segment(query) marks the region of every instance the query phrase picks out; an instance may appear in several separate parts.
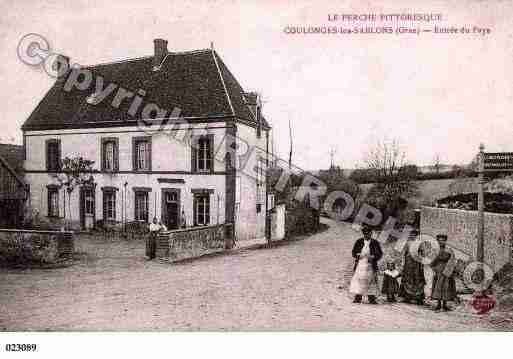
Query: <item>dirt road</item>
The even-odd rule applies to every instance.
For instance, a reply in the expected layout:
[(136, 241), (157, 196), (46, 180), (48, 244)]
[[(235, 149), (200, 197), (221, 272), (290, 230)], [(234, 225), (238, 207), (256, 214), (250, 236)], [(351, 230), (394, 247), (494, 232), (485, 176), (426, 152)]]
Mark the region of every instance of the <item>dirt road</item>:
[(144, 244), (139, 242), (122, 242), (110, 243), (87, 240), (77, 244), (78, 250), (87, 252), (77, 264), (69, 268), (49, 270), (0, 270), (0, 329), (5, 330), (236, 330), (481, 330), (493, 329), (488, 322), (468, 312), (435, 313), (427, 307), (422, 308), (412, 305), (382, 303), (378, 305), (353, 304), (345, 286), (352, 267), (350, 249), (357, 235), (348, 225), (325, 220), (331, 228), (308, 238), (271, 249), (245, 250), (229, 255), (221, 255), (175, 265), (148, 262), (144, 258)]

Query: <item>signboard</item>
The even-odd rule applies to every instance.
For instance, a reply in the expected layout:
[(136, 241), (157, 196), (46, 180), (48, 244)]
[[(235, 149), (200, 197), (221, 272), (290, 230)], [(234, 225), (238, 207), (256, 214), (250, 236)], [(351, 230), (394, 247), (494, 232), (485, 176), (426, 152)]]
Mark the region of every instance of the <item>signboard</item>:
[(513, 171), (513, 152), (504, 152), (500, 153), (483, 153), (484, 171)]

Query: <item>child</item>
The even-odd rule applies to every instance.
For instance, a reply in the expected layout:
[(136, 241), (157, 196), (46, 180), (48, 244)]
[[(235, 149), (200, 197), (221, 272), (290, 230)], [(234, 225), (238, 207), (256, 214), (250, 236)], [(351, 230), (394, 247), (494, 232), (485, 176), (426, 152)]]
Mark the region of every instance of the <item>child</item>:
[(384, 275), (382, 289), (382, 293), (387, 295), (387, 302), (391, 303), (396, 302), (396, 296), (399, 290), (399, 286), (397, 278), (400, 277), (400, 273), (396, 268), (394, 262), (389, 261), (387, 264), (387, 270), (384, 271)]

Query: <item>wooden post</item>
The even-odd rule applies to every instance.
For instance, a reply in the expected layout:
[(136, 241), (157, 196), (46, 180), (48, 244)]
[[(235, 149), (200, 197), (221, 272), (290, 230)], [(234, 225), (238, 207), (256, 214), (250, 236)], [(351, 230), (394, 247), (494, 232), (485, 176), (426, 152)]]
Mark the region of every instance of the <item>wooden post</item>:
[(484, 144), (480, 144), (479, 148), (478, 169), (478, 182), (479, 186), (478, 199), (478, 231), (477, 242), (476, 261), (483, 263), (484, 261), (484, 181), (484, 148), (485, 150)]

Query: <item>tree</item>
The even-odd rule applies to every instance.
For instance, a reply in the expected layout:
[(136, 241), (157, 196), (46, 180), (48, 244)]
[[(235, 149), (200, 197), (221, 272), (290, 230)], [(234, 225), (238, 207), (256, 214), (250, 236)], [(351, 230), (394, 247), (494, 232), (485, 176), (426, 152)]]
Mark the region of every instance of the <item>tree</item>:
[(376, 182), (370, 190), (366, 201), (383, 212), (383, 220), (390, 216), (397, 216), (399, 210), (406, 206), (408, 198), (415, 196), (417, 193), (417, 185), (415, 181), (418, 173), (417, 167), (407, 163), (406, 154), (402, 149), (397, 139), (390, 142), (383, 141), (379, 142), (369, 150), (365, 161), (369, 170), (373, 171), (376, 175)]
[[(72, 219), (70, 198), (72, 193), (77, 186), (79, 186), (90, 183), (93, 181), (91, 174), (94, 161), (91, 161), (79, 156), (73, 157), (66, 157), (62, 160), (61, 165), (62, 173), (54, 175), (60, 186), (65, 188), (64, 199), (64, 217), (65, 223), (67, 218), (66, 213), (66, 193), (68, 198), (68, 204), (70, 223)], [(68, 227), (67, 223), (65, 227)]]
[(377, 176), (376, 172), (373, 170), (366, 168), (358, 168), (354, 170), (353, 170), (349, 176), (349, 179), (359, 184), (372, 183), (376, 182)]
[(441, 165), (441, 161), (440, 154), (437, 153), (435, 156), (434, 161), (434, 163), (432, 167), (437, 175), (440, 173)]

